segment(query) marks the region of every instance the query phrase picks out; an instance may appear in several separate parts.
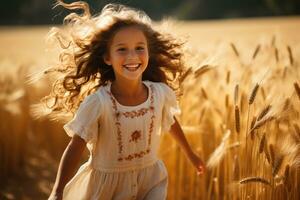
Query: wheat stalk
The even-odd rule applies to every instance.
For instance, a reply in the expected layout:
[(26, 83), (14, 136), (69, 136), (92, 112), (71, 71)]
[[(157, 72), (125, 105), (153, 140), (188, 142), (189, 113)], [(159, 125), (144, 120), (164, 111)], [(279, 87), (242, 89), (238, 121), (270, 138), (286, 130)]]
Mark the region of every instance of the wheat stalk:
[(257, 120), (257, 117), (255, 116), (253, 116), (250, 127), (251, 130), (253, 128)]
[(253, 127), (250, 131), (250, 133), (257, 129), (258, 129), (267, 123), (275, 119), (275, 117), (273, 116), (269, 116), (271, 117), (268, 117), (260, 121), (257, 121)]
[(202, 108), (198, 122), (201, 123), (203, 118), (204, 118), (204, 116), (206, 112), (206, 107), (205, 107), (203, 108)]
[(285, 168), (284, 175), (284, 179), (285, 183), (286, 183), (289, 177), (290, 171), (290, 166), (288, 163)]
[(225, 96), (225, 107), (228, 108), (229, 106), (229, 95), (227, 93)]
[(271, 42), (271, 46), (273, 46), (274, 48), (276, 40), (276, 36), (274, 35), (273, 34)]
[(294, 86), (295, 90), (297, 95), (300, 101), (300, 88), (298, 83), (296, 82), (295, 81)]
[(242, 114), (245, 109), (245, 106), (244, 105), (247, 98), (245, 93), (242, 93), (240, 96), (240, 102), (239, 100), (240, 104), (239, 102), (240, 108), (239, 106), (240, 110), (240, 111)]
[(204, 88), (202, 86), (201, 88), (201, 92), (204, 98), (207, 99), (208, 99), (208, 96)]
[(261, 47), (260, 44), (258, 44), (253, 54), (252, 59), (254, 60), (256, 57)]
[(250, 106), (252, 104), (253, 104), (254, 101), (258, 90), (259, 88), (259, 84), (257, 83), (254, 88), (253, 88), (248, 102)]
[(230, 69), (228, 72), (227, 70), (226, 79), (226, 84), (228, 85), (230, 81), (231, 73)]
[[(268, 148), (263, 148), (265, 155), (269, 164), (271, 164), (271, 158)], [(266, 141), (266, 143), (267, 143), (267, 142)]]
[(276, 62), (277, 64), (279, 61), (279, 56), (278, 49), (275, 47), (274, 49)]
[(236, 132), (239, 133), (240, 133), (240, 113), (239, 108), (236, 104), (235, 109), (235, 124)]
[(273, 166), (272, 173), (274, 177), (278, 172), (280, 169), (283, 162), (284, 156), (278, 156), (280, 157), (276, 159), (274, 163), (274, 168)]
[(238, 83), (235, 87), (234, 92), (234, 104), (237, 105), (238, 103), (239, 87)]
[(230, 43), (230, 45), (234, 52), (237, 57), (239, 57), (239, 53), (235, 45), (233, 44), (235, 43)]
[(265, 146), (266, 138), (265, 133), (264, 133), (260, 141), (259, 150), (260, 155), (263, 151)]
[(288, 45), (287, 48), (288, 53), (289, 57), (290, 65), (293, 65), (294, 61), (291, 47)]
[(299, 136), (300, 138), (300, 126), (299, 128), (298, 124), (294, 123), (293, 126), (296, 132)]
[(300, 129), (298, 125), (297, 124), (293, 124), (293, 126), (295, 130), (295, 131), (292, 136), (293, 136), (293, 138), (298, 144), (300, 141)]
[(194, 72), (194, 77), (197, 78), (204, 74), (205, 73), (213, 68), (212, 66), (208, 65), (204, 65), (200, 67)]
[(261, 112), (258, 116), (257, 119), (257, 121), (260, 121), (263, 117), (267, 115), (267, 114), (270, 110), (272, 106), (270, 104), (266, 106)]
[(224, 156), (227, 150), (228, 142), (229, 138), (231, 133), (230, 130), (227, 130), (222, 139), (222, 142), (220, 144), (214, 151), (210, 156), (207, 162), (207, 166), (208, 168), (212, 168), (216, 166), (216, 165), (220, 163), (220, 162)]
[(282, 112), (286, 111), (286, 109), (287, 111), (290, 104), (290, 99), (288, 98), (286, 98), (284, 104), (282, 108)]
[[(249, 135), (248, 130), (250, 111), (251, 106), (253, 103), (255, 99), (257, 92), (259, 88), (259, 84), (257, 82), (254, 88), (253, 88), (250, 96), (248, 102), (247, 120), (246, 131), (246, 138), (245, 136), (246, 142), (246, 152), (247, 150), (247, 136)], [(253, 133), (254, 129), (251, 129), (250, 133), (251, 137), (252, 140), (253, 137)]]
[(269, 146), (270, 156), (270, 160), (272, 165), (274, 165), (275, 155), (274, 148), (273, 144), (270, 144)]
[(254, 183), (252, 182), (256, 183), (260, 183), (271, 186), (271, 184), (267, 179), (260, 177), (247, 177), (239, 181), (240, 184), (243, 184)]
[(286, 66), (285, 66), (283, 71), (282, 74), (282, 78), (285, 79), (287, 75), (288, 71), (288, 67)]
[[(250, 126), (250, 129), (251, 131), (254, 126), (257, 120), (257, 117), (255, 116), (253, 116)], [(254, 138), (254, 131), (252, 131), (250, 133), (252, 141)]]
[(227, 149), (233, 149), (240, 146), (241, 145), (240, 142), (236, 142), (234, 143), (233, 143), (229, 145), (228, 145)]
[(266, 101), (266, 96), (265, 89), (262, 87), (261, 86), (261, 90), (260, 90), (264, 101), (265, 99)]
[(234, 161), (233, 176), (233, 180), (238, 180), (239, 179), (240, 169), (238, 157), (236, 154), (234, 157)]

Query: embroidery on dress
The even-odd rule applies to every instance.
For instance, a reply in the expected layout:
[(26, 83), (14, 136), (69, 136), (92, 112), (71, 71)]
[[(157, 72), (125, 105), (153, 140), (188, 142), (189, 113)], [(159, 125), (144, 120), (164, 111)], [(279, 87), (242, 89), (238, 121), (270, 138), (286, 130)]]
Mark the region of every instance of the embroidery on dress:
[[(150, 152), (151, 142), (151, 138), (154, 126), (154, 122), (155, 116), (154, 108), (153, 85), (150, 85), (150, 104), (149, 108), (143, 108), (136, 111), (126, 112), (123, 113), (118, 110), (116, 101), (111, 92), (107, 91), (109, 95), (112, 102), (114, 113), (115, 111), (115, 117), (116, 121), (115, 123), (117, 130), (118, 150), (119, 156), (118, 161), (120, 162), (124, 160), (129, 160), (129, 161), (135, 158), (140, 158), (149, 153)], [(121, 127), (120, 119), (121, 115), (123, 115), (128, 118), (129, 117), (133, 118), (135, 117), (139, 117), (145, 115), (145, 114), (150, 111), (151, 112), (150, 123), (148, 134), (147, 148), (145, 150), (127, 155), (128, 156), (123, 156), (123, 145)], [(141, 131), (134, 131), (131, 136), (131, 137), (130, 141), (137, 141), (141, 136)]]
[(134, 131), (131, 135), (131, 140), (130, 138), (129, 142), (133, 142), (137, 143), (140, 138), (141, 140), (141, 131), (135, 130), (137, 131)]
[(149, 108), (142, 108), (137, 111), (125, 112), (123, 114), (126, 118), (130, 117), (131, 118), (142, 116), (146, 114), (149, 110)]

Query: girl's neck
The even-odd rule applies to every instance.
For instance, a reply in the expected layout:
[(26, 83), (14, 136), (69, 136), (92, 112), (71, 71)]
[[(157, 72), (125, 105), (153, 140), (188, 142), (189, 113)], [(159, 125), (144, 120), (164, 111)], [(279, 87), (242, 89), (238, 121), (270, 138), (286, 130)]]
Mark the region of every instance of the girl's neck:
[(144, 87), (142, 81), (143, 80), (131, 81), (126, 81), (126, 82), (119, 80), (115, 80), (114, 82), (113, 80), (111, 87), (112, 93), (118, 96), (129, 97), (136, 97), (143, 93)]

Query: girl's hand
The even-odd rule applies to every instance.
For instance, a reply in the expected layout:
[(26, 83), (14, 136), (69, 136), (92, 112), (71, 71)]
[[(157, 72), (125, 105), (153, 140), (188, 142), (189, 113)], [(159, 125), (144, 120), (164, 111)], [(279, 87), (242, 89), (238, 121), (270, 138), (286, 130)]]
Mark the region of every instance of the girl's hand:
[(203, 162), (199, 156), (193, 152), (188, 156), (188, 157), (191, 162), (194, 166), (195, 168), (196, 166), (197, 174), (198, 175), (202, 175), (205, 171), (205, 166)]
[(49, 196), (48, 200), (62, 200), (62, 193), (54, 193), (53, 195), (53, 193)]

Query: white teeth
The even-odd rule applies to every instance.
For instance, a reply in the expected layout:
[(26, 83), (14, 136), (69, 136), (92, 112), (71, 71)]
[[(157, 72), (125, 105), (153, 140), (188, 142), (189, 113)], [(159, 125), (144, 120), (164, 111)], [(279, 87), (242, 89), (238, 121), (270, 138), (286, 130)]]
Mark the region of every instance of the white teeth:
[(135, 68), (139, 67), (139, 64), (128, 64), (126, 65), (125, 66), (125, 67), (130, 68)]
[(124, 68), (127, 68), (125, 69), (132, 72), (135, 71), (139, 68), (140, 64), (128, 64), (124, 65)]

